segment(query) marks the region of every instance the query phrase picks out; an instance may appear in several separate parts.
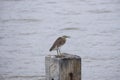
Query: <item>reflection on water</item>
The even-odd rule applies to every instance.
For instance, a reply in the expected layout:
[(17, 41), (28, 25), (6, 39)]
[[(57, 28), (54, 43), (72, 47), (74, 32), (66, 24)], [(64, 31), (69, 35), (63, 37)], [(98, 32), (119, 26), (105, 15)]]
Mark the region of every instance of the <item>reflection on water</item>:
[(63, 0), (58, 1), (54, 0), (53, 1), (35, 0), (37, 1), (32, 0), (26, 1), (28, 0), (0, 0), (0, 56), (0, 80), (42, 80), (45, 78), (45, 74), (44, 57), (50, 54), (54, 55), (57, 52), (49, 52), (49, 49), (54, 41), (58, 36), (67, 35), (71, 36), (71, 38), (67, 40), (66, 44), (61, 48), (62, 52), (65, 52), (78, 55), (82, 57), (82, 76), (83, 80), (119, 80), (120, 78), (120, 41), (120, 29), (119, 25), (120, 21), (120, 1), (118, 0), (81, 0)]

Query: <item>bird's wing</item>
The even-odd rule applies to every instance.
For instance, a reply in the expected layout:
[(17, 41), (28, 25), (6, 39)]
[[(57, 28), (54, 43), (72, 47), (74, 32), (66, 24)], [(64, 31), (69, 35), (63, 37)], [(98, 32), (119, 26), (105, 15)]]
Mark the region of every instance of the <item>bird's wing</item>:
[(60, 45), (64, 45), (61, 43), (64, 43), (60, 41), (62, 41), (62, 37), (61, 37), (57, 38), (57, 39), (52, 46), (49, 51), (51, 51), (57, 47), (62, 46)]

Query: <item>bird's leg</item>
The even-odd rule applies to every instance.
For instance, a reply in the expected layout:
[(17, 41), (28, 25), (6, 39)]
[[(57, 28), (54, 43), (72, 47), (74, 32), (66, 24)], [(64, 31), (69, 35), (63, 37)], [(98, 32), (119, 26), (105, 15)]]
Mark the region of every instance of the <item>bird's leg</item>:
[(58, 48), (59, 50), (59, 55), (61, 55), (60, 47)]
[(57, 48), (57, 55), (59, 55), (59, 50)]

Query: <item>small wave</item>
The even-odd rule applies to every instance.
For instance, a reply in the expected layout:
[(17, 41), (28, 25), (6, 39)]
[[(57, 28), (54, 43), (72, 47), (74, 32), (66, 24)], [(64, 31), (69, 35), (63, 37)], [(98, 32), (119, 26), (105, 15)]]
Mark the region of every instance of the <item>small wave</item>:
[(60, 29), (63, 30), (79, 30), (79, 28), (71, 27), (67, 28)]
[(3, 23), (8, 22), (39, 22), (41, 20), (35, 19), (8, 19), (6, 20), (2, 20)]
[(91, 10), (87, 12), (98, 14), (105, 13), (111, 13), (113, 11), (107, 10)]

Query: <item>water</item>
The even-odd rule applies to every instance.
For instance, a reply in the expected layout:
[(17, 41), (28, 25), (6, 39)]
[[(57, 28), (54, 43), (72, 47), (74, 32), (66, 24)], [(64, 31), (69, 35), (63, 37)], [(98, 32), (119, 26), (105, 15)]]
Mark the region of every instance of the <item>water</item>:
[(41, 80), (45, 75), (44, 56), (51, 54), (56, 54), (56, 52), (49, 52), (49, 49), (57, 37), (63, 35), (67, 35), (72, 36), (62, 48), (62, 52), (65, 52), (81, 56), (82, 60), (82, 80), (120, 80), (120, 24), (119, 26), (120, 20), (120, 0), (28, 0), (0, 0), (0, 80)]

